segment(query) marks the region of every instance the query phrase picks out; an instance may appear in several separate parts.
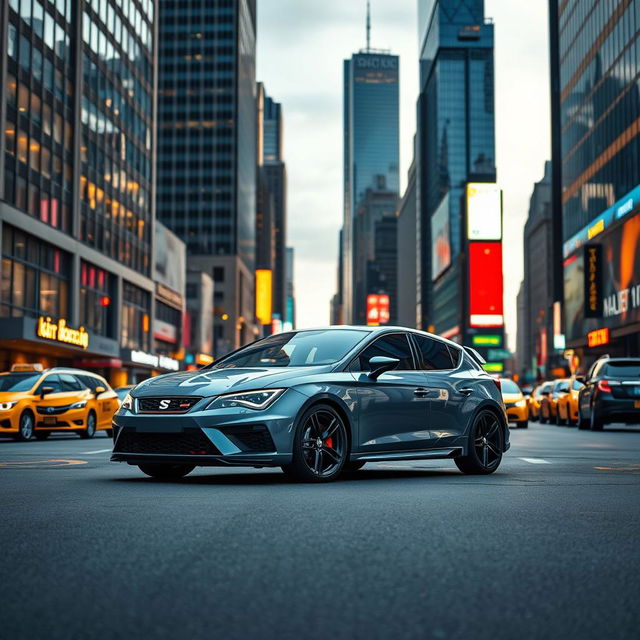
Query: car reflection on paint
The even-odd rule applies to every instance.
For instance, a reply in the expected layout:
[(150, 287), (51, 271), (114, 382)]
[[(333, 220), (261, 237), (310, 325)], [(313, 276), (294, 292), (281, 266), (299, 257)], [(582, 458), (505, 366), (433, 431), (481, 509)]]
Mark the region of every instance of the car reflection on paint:
[(335, 327), (277, 334), (247, 346), (198, 371), (169, 374), (144, 381), (129, 393), (113, 419), (114, 445), (112, 460), (139, 466), (144, 473), (160, 479), (180, 478), (198, 466), (229, 466), (280, 467), (290, 476), (310, 483), (334, 480), (344, 471), (360, 469), (367, 461), (449, 458), (465, 473), (487, 474), (496, 471), (510, 442), (499, 382), (482, 370), (482, 358), (473, 350), (421, 331), (389, 327)]

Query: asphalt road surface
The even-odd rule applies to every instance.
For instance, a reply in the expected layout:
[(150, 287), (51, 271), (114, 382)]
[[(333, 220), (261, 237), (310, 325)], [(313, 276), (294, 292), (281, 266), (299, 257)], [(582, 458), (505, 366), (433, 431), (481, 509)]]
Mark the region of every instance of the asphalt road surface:
[(0, 441), (0, 579), (0, 638), (221, 638), (437, 638), (545, 638), (637, 638), (640, 627), (640, 427), (587, 432), (565, 427), (533, 425), (527, 430), (512, 430), (512, 446), (498, 472), (488, 477), (462, 476), (450, 461), (371, 464), (339, 482), (318, 486), (289, 483), (278, 470), (203, 469), (176, 483), (163, 483), (143, 477), (137, 468), (108, 462), (110, 441), (101, 436), (89, 441), (72, 437), (25, 443)]

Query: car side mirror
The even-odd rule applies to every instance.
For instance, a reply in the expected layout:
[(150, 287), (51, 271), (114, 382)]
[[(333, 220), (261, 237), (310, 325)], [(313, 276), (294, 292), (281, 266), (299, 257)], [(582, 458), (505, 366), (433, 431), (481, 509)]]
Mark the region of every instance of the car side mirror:
[(105, 387), (101, 386), (97, 386), (94, 390), (94, 394), (97, 396), (105, 392), (106, 391)]
[(368, 375), (371, 379), (376, 380), (380, 375), (397, 367), (400, 361), (396, 358), (392, 358), (384, 356), (374, 356), (369, 361), (369, 363), (371, 370)]
[(52, 393), (54, 391), (54, 387), (50, 386), (46, 386), (41, 388), (40, 394), (41, 398), (48, 394)]

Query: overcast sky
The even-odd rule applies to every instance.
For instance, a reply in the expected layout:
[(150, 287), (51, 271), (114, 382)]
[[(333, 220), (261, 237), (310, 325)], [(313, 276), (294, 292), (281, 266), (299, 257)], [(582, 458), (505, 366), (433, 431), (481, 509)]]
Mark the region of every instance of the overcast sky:
[[(337, 242), (342, 216), (342, 61), (365, 45), (366, 0), (258, 0), (257, 79), (264, 82), (269, 95), (283, 104), (285, 153), (288, 175), (288, 243), (296, 248), (295, 277), (298, 328), (329, 323), (329, 302), (336, 289)], [(518, 0), (485, 0), (485, 15), (495, 22), (496, 108), (496, 149), (498, 180), (504, 191), (504, 228), (505, 313), (511, 348), (515, 346), (517, 292), (522, 276), (522, 232), (533, 184), (543, 176), (544, 162), (550, 156), (547, 25), (547, 3)], [(401, 98), (401, 189), (406, 185), (406, 175), (412, 156), (412, 142), (415, 131), (415, 108), (418, 92), (417, 0), (372, 0), (372, 47), (389, 49), (400, 56)]]

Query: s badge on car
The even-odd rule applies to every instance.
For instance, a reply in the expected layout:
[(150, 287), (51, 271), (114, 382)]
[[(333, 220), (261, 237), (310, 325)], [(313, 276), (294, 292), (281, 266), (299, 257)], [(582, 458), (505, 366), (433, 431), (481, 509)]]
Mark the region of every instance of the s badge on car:
[(168, 409), (170, 405), (170, 400), (168, 399), (162, 399), (159, 404), (159, 408), (165, 410), (163, 409)]

